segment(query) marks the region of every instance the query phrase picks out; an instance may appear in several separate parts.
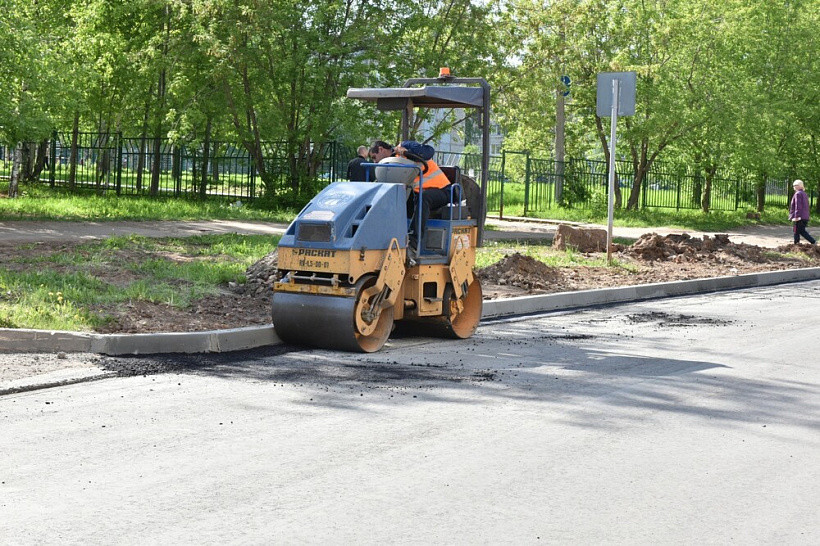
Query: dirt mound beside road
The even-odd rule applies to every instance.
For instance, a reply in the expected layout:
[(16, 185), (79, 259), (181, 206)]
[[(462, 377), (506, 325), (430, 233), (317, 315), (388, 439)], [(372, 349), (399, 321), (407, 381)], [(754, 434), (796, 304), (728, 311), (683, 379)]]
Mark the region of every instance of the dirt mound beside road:
[(820, 260), (820, 246), (806, 243), (804, 244), (794, 244), (784, 245), (777, 248), (777, 251), (782, 253), (801, 254), (805, 255), (808, 258), (814, 260)]
[(663, 236), (653, 233), (642, 235), (632, 246), (621, 249), (623, 254), (647, 261), (668, 260), (673, 260), (677, 263), (716, 260), (722, 255), (739, 259), (747, 262), (760, 263), (768, 261), (763, 248), (743, 243), (737, 244), (730, 241), (728, 235), (722, 234), (717, 234), (712, 237), (706, 235), (702, 238), (694, 238), (687, 234), (674, 234)]
[(541, 289), (546, 289), (563, 280), (563, 275), (558, 268), (551, 267), (533, 258), (515, 253), (504, 258), (495, 264), (479, 270), (476, 272), (482, 283), (487, 283), (518, 287), (526, 290)]

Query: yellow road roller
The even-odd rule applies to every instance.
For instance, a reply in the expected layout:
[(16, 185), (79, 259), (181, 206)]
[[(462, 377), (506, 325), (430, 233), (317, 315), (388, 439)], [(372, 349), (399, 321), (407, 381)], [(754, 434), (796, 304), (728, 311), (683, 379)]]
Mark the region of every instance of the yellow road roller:
[(482, 289), (473, 271), (476, 249), (483, 241), (488, 164), (490, 99), (489, 86), (483, 78), (455, 78), (445, 74), (437, 78), (408, 80), (402, 88), (348, 89), (348, 98), (375, 102), (380, 110), (402, 110), (402, 135), (407, 140), (415, 108), (463, 108), (479, 110), (483, 128), (480, 185), (453, 166), (439, 165), (449, 180), (449, 203), (431, 213), (415, 250), (408, 256), (408, 189), (412, 179), (423, 193), (427, 166), (423, 159), (383, 161), (376, 166), (376, 182), (358, 181), (332, 183), (311, 200), (290, 225), (278, 246), (278, 267), (272, 295), (272, 318), (276, 333), (284, 342), (338, 350), (365, 352), (378, 351), (387, 341), (397, 320), (426, 334), (432, 332), (452, 338), (469, 338), (475, 331), (482, 315)]

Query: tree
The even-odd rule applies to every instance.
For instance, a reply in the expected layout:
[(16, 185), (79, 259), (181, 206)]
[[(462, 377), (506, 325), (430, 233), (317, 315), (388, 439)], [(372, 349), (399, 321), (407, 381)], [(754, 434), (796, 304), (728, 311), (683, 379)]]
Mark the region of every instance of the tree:
[[(0, 141), (14, 148), (9, 190), (9, 197), (17, 197), (19, 183), (34, 172), (33, 163), (29, 160), (36, 152), (30, 143), (42, 141), (49, 133), (52, 126), (52, 104), (49, 99), (54, 94), (59, 95), (60, 82), (58, 77), (63, 67), (63, 58), (58, 46), (61, 31), (47, 5), (16, 0), (8, 0), (0, 15), (0, 79), (3, 83), (0, 87)], [(44, 161), (44, 149), (38, 145), (40, 161)]]

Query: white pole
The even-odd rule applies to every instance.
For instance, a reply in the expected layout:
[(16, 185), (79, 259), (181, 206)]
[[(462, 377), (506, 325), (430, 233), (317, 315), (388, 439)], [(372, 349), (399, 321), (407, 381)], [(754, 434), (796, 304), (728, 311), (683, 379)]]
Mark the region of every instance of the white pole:
[(612, 82), (612, 91), (613, 95), (612, 99), (611, 118), (610, 145), (609, 171), (608, 214), (607, 253), (607, 264), (611, 266), (612, 258), (613, 232), (614, 210), (615, 159), (616, 141), (616, 129), (619, 99), (619, 81), (616, 77)]

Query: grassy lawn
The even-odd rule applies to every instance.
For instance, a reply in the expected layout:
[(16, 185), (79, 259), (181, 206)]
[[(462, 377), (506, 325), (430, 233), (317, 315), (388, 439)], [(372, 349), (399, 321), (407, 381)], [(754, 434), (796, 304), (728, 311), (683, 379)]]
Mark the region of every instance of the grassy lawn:
[(244, 235), (229, 234), (198, 236), (181, 239), (156, 239), (141, 237), (117, 237), (49, 252), (38, 251), (37, 244), (20, 245), (18, 253), (4, 258), (0, 273), (0, 327), (88, 331), (106, 322), (106, 316), (97, 309), (133, 301), (145, 301), (185, 308), (193, 301), (206, 295), (215, 294), (228, 282), (244, 282), (245, 269), (275, 248), (278, 238), (265, 235)]
[[(92, 193), (69, 194), (61, 189), (52, 189), (44, 185), (25, 185), (21, 188), (23, 196), (16, 199), (0, 199), (0, 221), (19, 220), (113, 221), (120, 220), (142, 220), (147, 221), (170, 220), (253, 220), (290, 223), (298, 211), (293, 209), (281, 210), (268, 210), (252, 202), (239, 205), (235, 202), (216, 200), (203, 201), (177, 198), (159, 198), (107, 195), (100, 196)], [(658, 209), (635, 211), (615, 210), (615, 225), (626, 227), (664, 227), (717, 232), (744, 225), (759, 224), (789, 225), (786, 211), (774, 208), (763, 213), (760, 220), (746, 219), (747, 210), (729, 211), (714, 211), (708, 215), (696, 210)], [(593, 206), (588, 208), (568, 208), (558, 207), (529, 215), (546, 219), (607, 224), (606, 207)], [(523, 205), (504, 207), (504, 217), (522, 216)], [(6, 189), (0, 181), (0, 192)], [(498, 216), (491, 211), (490, 216)]]
[[(244, 283), (246, 269), (273, 250), (279, 238), (266, 235), (246, 235), (226, 234), (179, 238), (113, 237), (106, 240), (44, 251), (35, 244), (19, 245), (18, 250), (3, 258), (0, 270), (0, 327), (56, 330), (91, 331), (107, 322), (105, 308), (139, 301), (166, 304), (183, 309), (201, 297), (219, 293), (230, 282)], [(541, 245), (512, 245), (492, 242), (478, 251), (477, 268), (492, 265), (513, 252), (519, 252), (555, 267), (605, 267), (605, 259), (590, 259), (571, 251), (560, 251)], [(626, 267), (616, 263), (614, 267)]]
[[(697, 209), (681, 209), (657, 207), (633, 211), (615, 209), (614, 225), (624, 227), (665, 227), (703, 231), (720, 231), (746, 225), (761, 224), (788, 225), (788, 204), (784, 202), (783, 206), (769, 205), (759, 220), (747, 219), (747, 212), (755, 212), (750, 208), (741, 208), (737, 210), (714, 210), (707, 214)], [(596, 194), (589, 205), (564, 207), (554, 205), (548, 210), (529, 211), (528, 217), (565, 221), (607, 224), (607, 197), (601, 193)], [(503, 217), (524, 216), (524, 184), (504, 184)], [(489, 194), (489, 202), (500, 206), (500, 194)]]
[(292, 210), (272, 211), (256, 207), (251, 203), (238, 204), (234, 201), (212, 200), (204, 201), (176, 198), (157, 198), (130, 196), (100, 195), (89, 193), (70, 194), (61, 190), (55, 190), (42, 186), (22, 186), (22, 197), (11, 199), (0, 199), (0, 220), (45, 220), (90, 221), (140, 220), (147, 221), (170, 220), (255, 220), (277, 222), (290, 222), (298, 211)]

